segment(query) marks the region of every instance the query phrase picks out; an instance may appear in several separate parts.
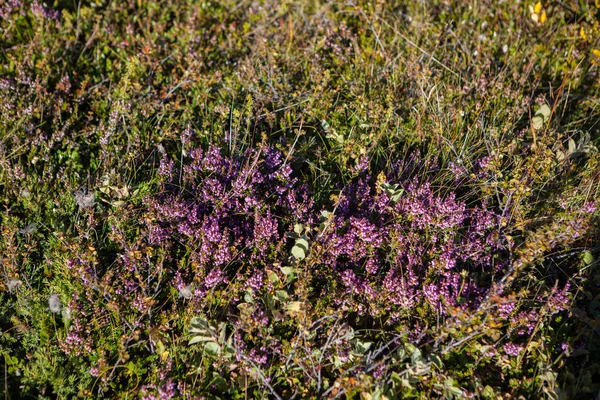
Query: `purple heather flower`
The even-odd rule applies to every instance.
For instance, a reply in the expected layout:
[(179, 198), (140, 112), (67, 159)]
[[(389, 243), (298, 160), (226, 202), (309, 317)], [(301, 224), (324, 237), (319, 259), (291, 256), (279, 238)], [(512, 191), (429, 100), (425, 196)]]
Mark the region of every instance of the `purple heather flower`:
[(559, 291), (560, 290), (554, 290), (551, 296), (548, 298), (547, 303), (550, 309), (553, 313), (557, 313), (567, 309), (570, 303), (570, 300), (567, 295), (570, 288), (570, 283), (567, 283), (563, 289)]
[(500, 304), (498, 307), (500, 317), (504, 319), (508, 319), (515, 308), (515, 303), (513, 302), (505, 302), (507, 303)]
[(587, 214), (591, 214), (595, 212), (597, 208), (596, 204), (597, 203), (593, 201), (589, 201), (584, 204), (581, 211)]
[(264, 272), (259, 270), (256, 270), (253, 275), (249, 278), (246, 284), (252, 289), (255, 291), (259, 291), (263, 286), (264, 282)]
[(166, 177), (169, 179), (172, 179), (174, 167), (174, 162), (168, 158), (168, 157), (165, 153), (160, 160), (160, 165), (158, 171), (159, 175)]
[(34, 15), (42, 17), (48, 19), (58, 20), (60, 13), (57, 11), (49, 8), (44, 5), (40, 4), (38, 0), (34, 0), (32, 4), (31, 5), (31, 11), (32, 11)]
[(463, 177), (467, 174), (467, 171), (465, 167), (459, 162), (451, 162), (449, 163), (449, 167), (450, 171), (454, 174), (455, 180), (458, 180)]
[(518, 356), (521, 351), (523, 351), (524, 347), (523, 346), (511, 343), (505, 343), (503, 347), (504, 351), (507, 355), (514, 356)]
[(364, 173), (368, 170), (370, 161), (369, 157), (366, 155), (364, 155), (357, 159), (356, 163), (352, 169), (353, 173), (358, 174)]
[(204, 281), (204, 285), (205, 285), (207, 289), (213, 288), (214, 287), (225, 280), (225, 278), (222, 270), (217, 268), (213, 268), (205, 278)]

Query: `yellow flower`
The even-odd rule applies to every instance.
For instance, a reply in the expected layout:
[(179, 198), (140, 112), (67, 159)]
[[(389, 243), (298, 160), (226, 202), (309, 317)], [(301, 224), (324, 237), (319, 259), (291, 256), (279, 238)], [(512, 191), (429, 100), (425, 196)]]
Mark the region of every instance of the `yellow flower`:
[(543, 10), (542, 3), (538, 1), (535, 5), (531, 6), (530, 4), (529, 9), (531, 13), (531, 19), (535, 22), (541, 25), (542, 24), (547, 20), (547, 14), (545, 10)]

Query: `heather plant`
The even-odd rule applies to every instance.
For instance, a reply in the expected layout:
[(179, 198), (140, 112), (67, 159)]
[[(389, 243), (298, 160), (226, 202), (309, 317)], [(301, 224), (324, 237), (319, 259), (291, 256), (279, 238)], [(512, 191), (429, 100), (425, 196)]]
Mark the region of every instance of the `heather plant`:
[(0, 3), (0, 284), (0, 393), (6, 398), (326, 398), (330, 399), (457, 398), (590, 398), (599, 394), (598, 325), (598, 197), (600, 190), (598, 126), (599, 8), (594, 2), (316, 2), (52, 1), (8, 0)]

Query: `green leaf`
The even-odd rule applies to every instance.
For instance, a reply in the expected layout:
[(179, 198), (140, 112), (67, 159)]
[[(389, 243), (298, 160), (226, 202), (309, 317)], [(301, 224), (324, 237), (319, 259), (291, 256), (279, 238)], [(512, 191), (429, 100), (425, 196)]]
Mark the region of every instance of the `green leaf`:
[(113, 207), (118, 208), (119, 208), (126, 204), (126, 202), (121, 200), (117, 200), (119, 201), (116, 201), (112, 203)]
[(381, 186), (385, 193), (389, 195), (394, 203), (398, 201), (401, 197), (404, 192), (404, 188), (399, 188), (399, 184), (393, 184), (385, 183), (381, 185)]
[(192, 328), (201, 329), (208, 329), (211, 327), (210, 326), (207, 320), (204, 319), (199, 317), (196, 317), (191, 320), (191, 324)]
[(219, 330), (220, 332), (219, 337), (219, 343), (224, 343), (226, 339), (227, 325), (227, 324), (223, 322), (219, 324)]
[(303, 238), (300, 238), (296, 240), (295, 246), (298, 246), (302, 248), (305, 252), (308, 251), (309, 245), (308, 241)]
[(5, 353), (4, 354), (5, 361), (8, 365), (13, 366), (19, 365), (18, 364), (19, 359), (15, 356), (10, 356), (9, 354)]
[(165, 351), (165, 347), (162, 341), (158, 341), (156, 345), (156, 353), (159, 353), (157, 354), (162, 355)]
[(551, 112), (551, 111), (550, 107), (546, 104), (543, 104), (538, 110), (536, 114), (541, 114), (545, 120), (548, 120), (550, 116)]
[(280, 268), (282, 272), (286, 277), (285, 281), (288, 283), (292, 283), (297, 277), (297, 269), (293, 267), (282, 267)]
[(267, 293), (264, 298), (264, 302), (267, 307), (268, 310), (272, 310), (274, 308), (275, 304), (275, 297), (272, 295), (268, 293)]
[(572, 154), (576, 152), (577, 148), (577, 146), (575, 142), (571, 137), (568, 142), (568, 154)]
[(417, 362), (422, 361), (422, 355), (421, 351), (417, 348), (415, 348), (411, 355), (411, 361), (414, 366)]
[(364, 342), (357, 341), (355, 346), (356, 352), (356, 353), (361, 354), (361, 355), (366, 353), (370, 348), (372, 346), (372, 342)]
[(398, 187), (400, 185), (396, 184), (393, 185), (388, 183), (383, 183), (381, 186), (384, 191), (389, 195), (392, 195)]
[(540, 130), (544, 125), (544, 121), (543, 117), (537, 115), (532, 118), (532, 123), (533, 127), (537, 130)]
[(304, 228), (305, 227), (301, 224), (295, 224), (294, 227), (294, 232), (299, 235), (302, 235)]
[(226, 345), (224, 349), (224, 352), (226, 357), (230, 357), (234, 355), (235, 355), (235, 350), (232, 346), (228, 345)]
[(305, 251), (302, 247), (295, 245), (292, 249), (292, 251), (291, 252), (295, 259), (299, 260), (303, 260), (305, 257)]
[(337, 368), (341, 367), (344, 364), (338, 356), (334, 356), (333, 361), (334, 366)]
[(409, 380), (402, 377), (397, 373), (396, 372), (392, 372), (391, 378), (394, 385), (411, 390), (413, 389), (412, 384), (411, 386)]
[(486, 399), (491, 399), (495, 398), (495, 392), (493, 388), (488, 385), (489, 386), (485, 386), (482, 392), (482, 397)]
[(201, 342), (206, 342), (215, 340), (212, 337), (208, 336), (194, 336), (188, 343), (188, 345), (192, 345)]
[(268, 270), (267, 273), (267, 279), (272, 283), (278, 283), (280, 280), (276, 273), (274, 271), (270, 270)]
[(443, 363), (440, 357), (435, 354), (431, 354), (430, 357), (430, 359), (433, 365), (435, 365), (437, 368), (441, 370), (443, 367)]
[(532, 123), (533, 127), (537, 130), (541, 129), (544, 125), (549, 119), (551, 114), (551, 110), (549, 106), (545, 104), (541, 106), (540, 106), (532, 119)]
[(275, 293), (276, 296), (278, 300), (282, 302), (290, 298), (287, 292), (283, 290), (277, 290)]
[(403, 347), (399, 347), (397, 350), (395, 356), (394, 354), (394, 359), (398, 360), (399, 361), (404, 361), (406, 358), (406, 352), (404, 348)]
[(253, 293), (251, 291), (247, 291), (244, 295), (244, 298), (245, 302), (249, 303), (253, 303), (254, 299), (253, 297)]
[(394, 194), (392, 194), (391, 198), (394, 203), (398, 201), (401, 197), (404, 192), (404, 189), (399, 189), (395, 191)]
[(294, 275), (296, 274), (297, 270), (295, 267), (282, 267), (280, 268), (283, 274), (287, 276)]
[(586, 265), (588, 265), (594, 262), (595, 258), (594, 257), (590, 251), (585, 251), (583, 254), (583, 261), (584, 261)]
[(207, 354), (211, 356), (216, 356), (220, 354), (221, 349), (218, 343), (214, 342), (208, 342), (204, 345), (204, 349)]

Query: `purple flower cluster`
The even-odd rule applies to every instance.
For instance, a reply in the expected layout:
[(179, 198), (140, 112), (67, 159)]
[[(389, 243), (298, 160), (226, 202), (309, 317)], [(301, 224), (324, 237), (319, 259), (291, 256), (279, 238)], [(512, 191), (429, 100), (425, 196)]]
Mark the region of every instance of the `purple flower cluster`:
[(524, 349), (523, 346), (511, 343), (506, 343), (503, 347), (504, 350), (507, 355), (512, 356), (518, 356), (520, 352)]
[(163, 384), (159, 385), (145, 385), (142, 389), (143, 396), (142, 397), (143, 400), (167, 400), (175, 397), (178, 391), (175, 384), (171, 379), (167, 379)]
[[(498, 290), (498, 316), (509, 324), (508, 334), (517, 337), (532, 334), (542, 316), (538, 309), (526, 306), (493, 285), (507, 268), (507, 242), (502, 233), (501, 217), (484, 203), (469, 204), (454, 192), (442, 192), (430, 183), (405, 176), (406, 170), (376, 177), (368, 175), (368, 160), (361, 160), (355, 178), (321, 210), (314, 206), (308, 188), (300, 182), (280, 152), (266, 145), (237, 156), (227, 156), (214, 145), (207, 149), (189, 149), (183, 164), (170, 159), (163, 150), (159, 168), (160, 193), (144, 199), (145, 209), (138, 226), (143, 238), (132, 241), (119, 223), (112, 226), (109, 236), (117, 250), (112, 265), (101, 268), (94, 255), (77, 254), (66, 265), (83, 291), (75, 294), (66, 308), (70, 313), (70, 328), (60, 346), (68, 354), (96, 357), (93, 334), (118, 327), (120, 336), (113, 336), (122, 352), (117, 360), (121, 363), (137, 345), (152, 352), (157, 332), (171, 330), (166, 322), (174, 312), (209, 315), (217, 306), (232, 330), (237, 360), (267, 367), (282, 355), (282, 337), (265, 335), (286, 317), (269, 305), (268, 296), (286, 309), (285, 299), (296, 295), (293, 280), (272, 277), (291, 263), (302, 265), (303, 280), (317, 288), (320, 300), (355, 314), (362, 322), (375, 320), (409, 332), (409, 339), (416, 343), (429, 333), (427, 329), (456, 312), (474, 310)], [(550, 314), (564, 310), (568, 305), (568, 286), (554, 289), (536, 302), (546, 301)], [(146, 397), (171, 398), (178, 390), (164, 367), (162, 385), (145, 386)], [(304, 260), (292, 258), (292, 239), (301, 235), (307, 246)], [(518, 355), (522, 348), (509, 342), (504, 348), (507, 355)], [(349, 351), (341, 346), (340, 355)]]
[[(26, 15), (27, 11), (27, 3), (20, 0), (5, 0), (0, 5), (0, 18), (8, 19), (12, 14), (17, 12), (21, 15)], [(37, 0), (33, 0), (30, 6), (30, 9), (34, 16), (47, 19), (58, 21), (61, 13), (46, 6), (45, 3), (41, 3)]]
[[(298, 222), (310, 227), (310, 264), (319, 279), (333, 280), (324, 291), (338, 304), (348, 304), (360, 314), (383, 318), (389, 324), (395, 324), (414, 314), (410, 311), (417, 306), (430, 310), (429, 316), (435, 318), (446, 315), (449, 307), (475, 308), (487, 296), (494, 277), (505, 265), (501, 263), (504, 247), (500, 228), (501, 217), (483, 204), (469, 206), (452, 192), (440, 193), (429, 183), (407, 178), (400, 172), (392, 172), (385, 183), (401, 190), (401, 196), (394, 196), (366, 172), (368, 161), (362, 159), (358, 178), (341, 190), (325, 229), (315, 233), (322, 214), (315, 210), (305, 187), (300, 185), (280, 153), (269, 147), (249, 150), (241, 157), (226, 157), (218, 147), (211, 146), (207, 150), (189, 149), (189, 161), (177, 169), (174, 162), (163, 153), (159, 171), (164, 180), (162, 194), (147, 200), (148, 212), (147, 225), (149, 245), (173, 249), (182, 244), (189, 252), (188, 261), (175, 272), (172, 284), (184, 299), (193, 299), (198, 305), (210, 290), (233, 279), (256, 293), (266, 288), (265, 269), (287, 260), (289, 256), (285, 234)], [(255, 320), (268, 322), (268, 313)], [(405, 174), (410, 165), (396, 168)]]
[(0, 18), (4, 18), (8, 19), (8, 18), (13, 12), (18, 11), (24, 16), (26, 10), (22, 1), (18, 0), (7, 0), (0, 5)]
[(38, 0), (34, 0), (31, 6), (31, 10), (34, 15), (47, 19), (58, 20), (60, 15), (58, 11), (51, 9), (42, 4)]
[(200, 283), (200, 288), (206, 290), (228, 281), (231, 271), (239, 272), (236, 267), (251, 261), (252, 267), (245, 275), (251, 288), (261, 284), (264, 267), (276, 261), (277, 252), (284, 242), (284, 230), (296, 223), (310, 221), (309, 212), (313, 205), (307, 191), (293, 176), (289, 165), (284, 164), (281, 153), (269, 147), (249, 151), (242, 157), (225, 157), (217, 147), (211, 146), (208, 150), (194, 149), (189, 152), (190, 162), (179, 171), (175, 171), (174, 163), (165, 156), (161, 160), (159, 172), (165, 179), (165, 189), (164, 193), (147, 201), (150, 217), (148, 226), (150, 244), (169, 248), (175, 243), (180, 243), (191, 250), (190, 259), (193, 271), (180, 271), (177, 287), (187, 287), (193, 278)]
[(493, 255), (502, 253), (503, 248), (499, 230), (500, 217), (483, 206), (469, 208), (464, 202), (458, 201), (453, 193), (443, 195), (435, 193), (431, 185), (414, 181), (397, 183), (404, 185), (403, 195), (396, 201), (386, 192), (369, 183), (369, 177), (365, 176), (344, 190), (329, 229), (318, 240), (322, 251), (314, 256), (336, 273), (347, 294), (352, 294), (361, 299), (357, 305), (359, 312), (377, 316), (387, 315), (393, 322), (401, 314), (418, 304), (427, 303), (437, 312), (443, 314), (446, 307), (460, 305), (475, 306), (482, 300), (490, 285), (489, 278), (500, 269)]

